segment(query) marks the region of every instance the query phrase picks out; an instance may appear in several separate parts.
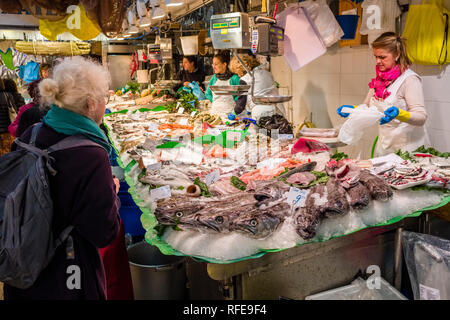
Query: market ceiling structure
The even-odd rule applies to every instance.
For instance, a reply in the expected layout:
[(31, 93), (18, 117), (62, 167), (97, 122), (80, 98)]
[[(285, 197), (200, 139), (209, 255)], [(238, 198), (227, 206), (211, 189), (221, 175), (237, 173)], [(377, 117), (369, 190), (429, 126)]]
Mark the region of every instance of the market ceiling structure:
[[(102, 33), (109, 38), (123, 37), (133, 25), (139, 28), (133, 28), (133, 34), (142, 33), (145, 28), (167, 21), (168, 17), (173, 21), (213, 1), (211, 0), (19, 0), (15, 1), (5, 0), (0, 0), (0, 6), (1, 10), (9, 14), (16, 14), (26, 12), (43, 21), (53, 22), (65, 20), (71, 13), (67, 11), (70, 6), (81, 5), (84, 9), (88, 18), (97, 24)], [(129, 16), (132, 16), (133, 24), (129, 24)], [(145, 9), (145, 17), (142, 11), (142, 4)], [(145, 25), (141, 22), (146, 19)], [(123, 24), (127, 24), (126, 29)]]

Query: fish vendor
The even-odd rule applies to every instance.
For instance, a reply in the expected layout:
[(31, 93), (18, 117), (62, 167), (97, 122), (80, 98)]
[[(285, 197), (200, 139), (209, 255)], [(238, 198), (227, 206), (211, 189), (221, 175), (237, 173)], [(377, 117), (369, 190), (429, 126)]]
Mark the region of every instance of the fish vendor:
[(194, 81), (204, 90), (205, 88), (203, 83), (205, 80), (205, 75), (204, 71), (198, 68), (198, 64), (195, 56), (183, 56), (183, 69), (179, 71), (178, 75), (179, 83), (173, 87), (175, 92), (183, 86), (188, 87), (189, 83)]
[[(409, 68), (411, 63), (406, 54), (405, 40), (392, 32), (385, 32), (372, 43), (373, 53), (376, 59), (376, 76), (369, 84), (370, 89), (364, 103), (370, 107), (374, 106), (384, 114), (380, 121), (378, 140), (376, 148), (376, 155), (380, 156), (392, 153), (399, 149), (411, 152), (421, 146), (428, 144), (428, 138), (424, 124), (427, 119), (427, 112), (424, 106), (424, 98), (421, 77)], [(336, 112), (342, 117), (347, 117), (350, 113), (342, 112), (343, 107), (356, 108), (352, 105), (341, 105)]]
[(228, 51), (223, 51), (219, 53), (214, 55), (212, 67), (213, 65), (214, 74), (210, 80), (208, 87), (205, 94), (208, 100), (212, 101), (211, 109), (211, 113), (216, 114), (220, 116), (224, 119), (226, 119), (228, 113), (232, 111), (236, 101), (238, 97), (229, 95), (218, 95), (211, 91), (210, 86), (222, 86), (239, 85), (239, 78), (236, 74), (232, 73), (229, 69), (230, 59), (230, 55)]

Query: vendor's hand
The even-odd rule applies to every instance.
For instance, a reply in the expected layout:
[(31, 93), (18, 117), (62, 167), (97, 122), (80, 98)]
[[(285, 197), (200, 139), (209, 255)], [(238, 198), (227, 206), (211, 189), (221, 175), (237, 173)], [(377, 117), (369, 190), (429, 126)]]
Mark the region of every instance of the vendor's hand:
[(355, 106), (351, 105), (344, 105), (340, 106), (337, 110), (337, 114), (344, 118), (348, 117), (349, 115), (349, 113), (343, 112), (342, 111), (343, 108), (353, 108), (354, 110)]
[(384, 111), (385, 116), (383, 116), (380, 120), (380, 124), (382, 125), (388, 123), (394, 119), (399, 115), (399, 110), (397, 107), (393, 106)]
[(113, 180), (116, 186), (116, 195), (119, 191), (120, 187), (120, 183), (119, 179), (118, 179), (114, 177)]
[(235, 120), (236, 119), (236, 115), (234, 111), (232, 113), (228, 114), (227, 118), (230, 120)]

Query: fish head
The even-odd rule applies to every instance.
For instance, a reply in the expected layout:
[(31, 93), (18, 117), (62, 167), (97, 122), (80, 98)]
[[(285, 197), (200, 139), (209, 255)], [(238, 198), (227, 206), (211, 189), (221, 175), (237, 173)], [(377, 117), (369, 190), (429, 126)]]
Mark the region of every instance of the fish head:
[(212, 231), (219, 232), (228, 232), (229, 230), (230, 222), (234, 216), (231, 214), (227, 214), (229, 213), (225, 211), (219, 211), (217, 212), (213, 212), (205, 214), (198, 215), (197, 219), (198, 225)]
[(170, 201), (157, 206), (154, 213), (159, 223), (167, 225), (176, 225), (180, 223), (200, 210), (204, 207), (202, 204), (192, 202), (188, 203), (180, 204), (174, 201)]
[(273, 215), (267, 212), (248, 212), (237, 217), (233, 222), (233, 230), (239, 232), (243, 233), (248, 236), (259, 239), (265, 238), (274, 232), (281, 222), (281, 218)]
[(278, 199), (282, 197), (287, 190), (288, 192), (289, 186), (281, 182), (275, 181), (276, 182), (272, 182), (264, 184), (263, 184), (255, 190), (254, 197), (257, 201), (264, 201), (270, 199)]

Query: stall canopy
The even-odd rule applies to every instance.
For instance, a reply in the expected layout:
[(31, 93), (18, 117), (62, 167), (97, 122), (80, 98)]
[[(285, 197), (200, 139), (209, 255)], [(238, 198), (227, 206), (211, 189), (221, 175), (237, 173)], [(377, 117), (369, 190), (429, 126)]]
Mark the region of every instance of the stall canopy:
[[(7, 13), (18, 13), (23, 10), (31, 13), (35, 16), (41, 19), (48, 19), (54, 21), (65, 19), (68, 14), (67, 9), (69, 6), (81, 4), (86, 12), (88, 17), (98, 25), (103, 33), (108, 37), (116, 35), (121, 31), (122, 21), (125, 15), (127, 2), (126, 0), (20, 0), (16, 1), (4, 0), (0, 0), (0, 8)], [(52, 10), (53, 16), (44, 16), (45, 11), (41, 9)]]

